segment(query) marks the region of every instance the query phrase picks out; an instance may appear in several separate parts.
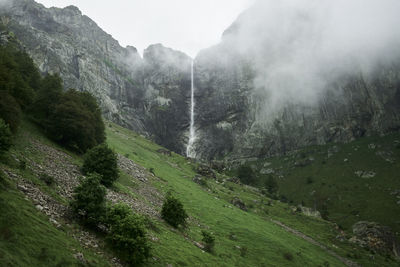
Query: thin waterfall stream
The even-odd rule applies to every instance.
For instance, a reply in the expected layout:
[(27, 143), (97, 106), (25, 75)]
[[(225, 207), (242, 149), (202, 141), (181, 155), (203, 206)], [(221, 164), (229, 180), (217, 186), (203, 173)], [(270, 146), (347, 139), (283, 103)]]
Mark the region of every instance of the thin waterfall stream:
[(193, 147), (194, 142), (196, 138), (195, 134), (194, 119), (194, 108), (195, 104), (194, 97), (194, 89), (195, 91), (194, 82), (194, 62), (192, 59), (191, 66), (191, 95), (190, 114), (190, 122), (189, 139), (186, 150), (186, 153), (187, 157), (193, 158), (195, 157), (195, 153)]

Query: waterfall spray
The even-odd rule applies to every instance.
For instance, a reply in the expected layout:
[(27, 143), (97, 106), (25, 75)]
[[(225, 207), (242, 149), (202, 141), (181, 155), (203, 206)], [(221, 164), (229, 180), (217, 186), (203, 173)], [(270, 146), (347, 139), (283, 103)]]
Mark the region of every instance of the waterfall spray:
[(194, 142), (196, 137), (195, 135), (194, 120), (194, 104), (195, 106), (194, 97), (194, 62), (192, 59), (191, 66), (191, 96), (190, 115), (190, 123), (189, 140), (187, 145), (186, 152), (187, 157), (193, 158), (195, 157), (195, 153), (193, 147)]

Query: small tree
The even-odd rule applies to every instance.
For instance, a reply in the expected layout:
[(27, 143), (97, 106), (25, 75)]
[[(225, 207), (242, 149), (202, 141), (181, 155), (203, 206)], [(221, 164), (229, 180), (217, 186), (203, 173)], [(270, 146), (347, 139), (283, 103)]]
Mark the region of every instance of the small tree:
[(87, 178), (75, 189), (75, 194), (73, 199), (71, 203), (71, 207), (74, 212), (83, 220), (83, 222), (91, 226), (97, 225), (99, 221), (101, 221), (105, 213), (105, 201), (106, 191), (104, 187), (100, 183), (101, 177), (97, 174), (88, 174)]
[(0, 118), (0, 155), (4, 153), (9, 150), (12, 144), (12, 135), (8, 125), (4, 122), (4, 120)]
[(21, 110), (19, 105), (15, 98), (10, 95), (7, 91), (4, 91), (0, 90), (0, 116), (10, 128), (10, 130), (15, 134), (19, 126), (21, 118)]
[(185, 226), (186, 224), (186, 220), (188, 216), (186, 212), (183, 207), (183, 205), (178, 199), (174, 197), (169, 193), (167, 195), (162, 208), (161, 215), (162, 217), (167, 223), (176, 228), (180, 225)]
[(254, 184), (255, 180), (255, 176), (254, 172), (251, 167), (244, 165), (243, 165), (239, 167), (238, 172), (238, 177), (242, 183), (247, 184)]
[(116, 224), (119, 221), (125, 218), (131, 214), (132, 212), (131, 208), (125, 204), (121, 203), (114, 205), (107, 209), (107, 216), (106, 221), (107, 225), (111, 227), (111, 226)]
[(278, 185), (276, 181), (272, 175), (269, 175), (265, 183), (266, 188), (270, 194), (276, 194), (278, 190)]
[(110, 232), (107, 239), (123, 260), (124, 260), (129, 264), (133, 266), (138, 266), (143, 264), (150, 255), (150, 246), (146, 235), (143, 218), (137, 215), (125, 213), (126, 209), (121, 206), (114, 208), (114, 214), (113, 218), (116, 219), (119, 215), (123, 216), (117, 220), (113, 220), (110, 228)]
[(208, 232), (203, 230), (202, 233), (203, 237), (202, 241), (204, 242), (204, 247), (207, 252), (212, 252), (215, 244), (215, 238)]
[(119, 176), (118, 169), (117, 155), (105, 144), (102, 144), (95, 147), (87, 152), (84, 157), (84, 163), (82, 169), (83, 173), (85, 174), (94, 172), (98, 173), (101, 177), (101, 183), (107, 187), (110, 187), (113, 183), (113, 182), (117, 180)]

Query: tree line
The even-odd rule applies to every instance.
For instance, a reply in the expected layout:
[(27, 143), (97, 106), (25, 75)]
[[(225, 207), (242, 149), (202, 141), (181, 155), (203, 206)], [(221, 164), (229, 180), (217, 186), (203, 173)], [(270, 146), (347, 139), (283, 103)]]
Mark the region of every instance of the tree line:
[[(74, 89), (64, 90), (62, 80), (58, 74), (47, 74), (42, 76), (33, 61), (26, 52), (20, 50), (12, 42), (4, 46), (0, 46), (0, 129), (5, 129), (0, 131), (2, 136), (9, 136), (8, 130), (15, 135), (20, 125), (22, 116), (25, 116), (40, 126), (47, 136), (63, 146), (76, 152), (83, 153), (87, 150), (101, 143), (105, 140), (105, 127), (101, 116), (101, 112), (95, 98), (89, 92), (80, 92)], [(5, 144), (5, 148), (10, 147)], [(5, 143), (9, 143), (7, 139)]]

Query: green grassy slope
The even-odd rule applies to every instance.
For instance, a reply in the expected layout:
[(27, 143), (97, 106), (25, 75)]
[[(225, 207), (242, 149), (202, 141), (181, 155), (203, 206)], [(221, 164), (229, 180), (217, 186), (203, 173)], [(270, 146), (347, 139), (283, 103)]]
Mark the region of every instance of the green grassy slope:
[[(309, 236), (340, 256), (348, 258), (365, 266), (394, 266), (398, 263), (375, 254), (372, 261), (370, 252), (347, 243), (336, 240), (337, 231), (332, 223), (294, 213), (288, 205), (265, 197), (253, 188), (239, 185), (226, 181), (227, 176), (217, 175), (217, 180), (207, 179), (207, 186), (201, 186), (193, 182), (195, 164), (176, 154), (168, 156), (158, 152), (161, 147), (130, 131), (111, 123), (107, 123), (107, 142), (117, 152), (128, 157), (138, 164), (154, 172), (158, 179), (149, 179), (149, 186), (163, 194), (170, 190), (181, 200), (190, 217), (187, 229), (174, 230), (158, 217), (149, 217), (150, 222), (148, 229), (152, 245), (152, 256), (146, 266), (165, 266), (170, 263), (174, 266), (343, 266), (343, 263), (323, 249), (289, 232), (271, 221), (275, 220), (300, 231)], [(98, 249), (87, 248), (70, 236), (81, 227), (69, 221), (59, 221), (62, 225), (59, 229), (49, 222), (49, 218), (37, 210), (32, 202), (26, 199), (16, 186), (19, 180), (7, 179), (8, 185), (0, 190), (0, 266), (75, 266), (80, 263), (72, 255), (82, 251), (89, 265), (103, 266), (112, 265), (110, 252), (99, 235), (100, 245)], [(82, 165), (82, 157), (64, 150), (47, 139), (30, 123), (24, 122), (17, 137), (15, 146), (1, 165), (1, 169), (10, 171), (29, 181), (62, 204), (66, 204), (68, 200), (57, 194), (55, 187), (47, 186), (31, 171), (29, 161), (26, 169), (21, 169), (16, 159), (27, 158), (37, 163), (43, 162), (46, 158), (45, 152), (32, 149), (32, 139), (71, 156), (71, 161), (77, 165)], [(144, 200), (138, 193), (138, 188), (142, 185), (133, 177), (123, 171), (114, 188), (115, 193), (131, 195)], [(194, 242), (201, 242), (201, 231), (205, 229), (212, 232), (216, 239), (215, 251), (211, 254), (204, 252), (196, 246)], [(245, 212), (229, 203), (236, 195), (247, 205), (249, 211)], [(162, 208), (154, 203), (146, 203), (159, 212)]]
[[(276, 219), (313, 237), (342, 256), (355, 256), (357, 261), (367, 266), (378, 262), (384, 266), (389, 264), (377, 255), (375, 262), (371, 262), (367, 252), (354, 247), (348, 244), (343, 244), (335, 239), (337, 233), (331, 223), (292, 213), (288, 205), (276, 201), (271, 207), (267, 204), (270, 200), (260, 194), (254, 189), (222, 181), (227, 177), (219, 176), (217, 180), (208, 179), (208, 188), (204, 188), (192, 182), (192, 178), (196, 175), (193, 164), (182, 157), (173, 153), (170, 157), (157, 152), (160, 147), (138, 135), (110, 123), (107, 129), (107, 138), (109, 145), (122, 155), (127, 155), (136, 162), (149, 169), (154, 169), (155, 174), (167, 182), (153, 185), (163, 191), (173, 190), (183, 202), (188, 212), (196, 223), (191, 223), (185, 235), (196, 241), (201, 241), (201, 229), (207, 228), (215, 234), (217, 242), (215, 255), (210, 255), (188, 244), (182, 236), (173, 234), (162, 224), (162, 232), (160, 236), (160, 243), (154, 246), (154, 254), (164, 262), (179, 266), (203, 265), (212, 266), (286, 266), (290, 265), (297, 266), (303, 265), (312, 266), (322, 265), (327, 261), (332, 266), (343, 265), (319, 248), (306, 242), (286, 232), (281, 228), (270, 222), (270, 219)], [(248, 212), (244, 212), (228, 203), (234, 196), (238, 196), (252, 209)], [(236, 246), (247, 248), (247, 254), (243, 258)], [(293, 261), (289, 261), (283, 257), (286, 252), (294, 256)], [(232, 235), (236, 236), (238, 240), (232, 240)]]
[[(324, 202), (327, 207), (329, 219), (336, 222), (346, 229), (351, 231), (351, 226), (356, 222), (362, 220), (375, 221), (391, 227), (395, 232), (400, 232), (400, 191), (398, 195), (395, 191), (400, 189), (400, 134), (393, 134), (383, 137), (366, 137), (347, 144), (331, 144), (306, 148), (286, 156), (270, 158), (246, 163), (259, 171), (263, 169), (270, 169), (274, 170), (273, 176), (277, 179), (279, 186), (279, 193), (285, 196), (294, 206), (303, 202), (307, 206), (320, 208)], [(259, 180), (265, 180), (267, 176), (259, 175)], [(372, 174), (373, 177), (368, 177), (368, 173)], [(269, 166), (263, 168), (265, 164)]]
[(100, 266), (107, 266), (108, 264), (104, 259), (94, 254), (94, 252), (84, 249), (78, 242), (68, 235), (68, 229), (58, 229), (51, 224), (46, 216), (35, 209), (29, 200), (26, 200), (22, 194), (14, 188), (3, 189), (0, 193), (0, 265), (3, 266), (76, 266), (81, 263), (72, 255), (82, 252), (89, 264)]

